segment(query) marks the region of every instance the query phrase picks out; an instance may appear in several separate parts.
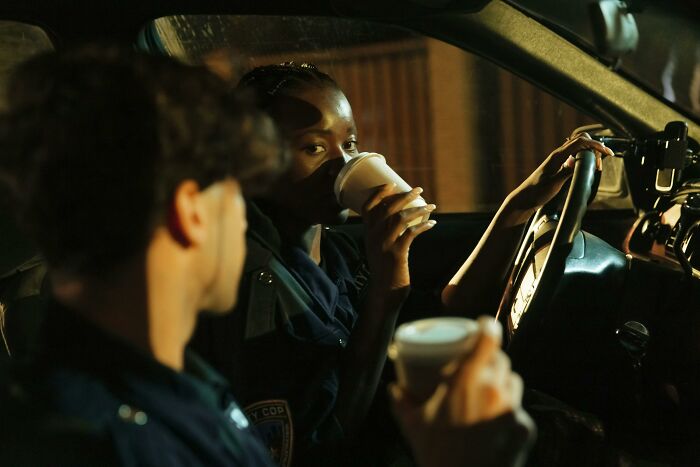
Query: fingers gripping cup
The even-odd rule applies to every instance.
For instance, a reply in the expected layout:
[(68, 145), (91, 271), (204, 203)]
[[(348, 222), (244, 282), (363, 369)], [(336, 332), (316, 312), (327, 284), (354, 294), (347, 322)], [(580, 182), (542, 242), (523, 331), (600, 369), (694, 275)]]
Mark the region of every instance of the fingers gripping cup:
[(441, 380), (443, 368), (449, 363), (469, 352), (473, 344), (471, 337), (479, 331), (480, 327), (476, 321), (464, 318), (441, 317), (420, 320), (402, 324), (397, 330), (388, 351), (389, 358), (395, 363), (398, 384), (411, 394), (416, 401), (421, 402), (429, 398)]
[[(334, 187), (335, 195), (340, 205), (358, 213), (362, 212), (362, 208), (380, 186), (392, 183), (396, 184), (396, 193), (408, 192), (413, 188), (407, 183), (392, 169), (387, 164), (384, 157), (379, 154), (365, 152), (351, 159), (341, 170), (336, 179)], [(425, 206), (426, 202), (422, 197), (418, 198), (406, 205), (403, 209)], [(429, 213), (424, 216), (410, 222), (407, 227), (427, 221), (429, 217)]]

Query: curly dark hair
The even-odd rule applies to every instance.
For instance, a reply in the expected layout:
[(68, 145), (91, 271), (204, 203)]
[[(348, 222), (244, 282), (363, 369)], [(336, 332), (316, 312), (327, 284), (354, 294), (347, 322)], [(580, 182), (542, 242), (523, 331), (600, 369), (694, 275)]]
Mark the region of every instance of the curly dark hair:
[(204, 69), (182, 65), (170, 59), (107, 46), (85, 46), (33, 58), (18, 69), (8, 87), (9, 111), (0, 118), (0, 177), (8, 188), (20, 223), (32, 236), (51, 266), (80, 273), (93, 273), (108, 270), (124, 258), (139, 252), (145, 248), (156, 225), (161, 223), (175, 189), (184, 179), (193, 179), (203, 187), (230, 176), (236, 178), (248, 193), (262, 190), (284, 167), (287, 157), (273, 123), (266, 115), (230, 93), (224, 83)]

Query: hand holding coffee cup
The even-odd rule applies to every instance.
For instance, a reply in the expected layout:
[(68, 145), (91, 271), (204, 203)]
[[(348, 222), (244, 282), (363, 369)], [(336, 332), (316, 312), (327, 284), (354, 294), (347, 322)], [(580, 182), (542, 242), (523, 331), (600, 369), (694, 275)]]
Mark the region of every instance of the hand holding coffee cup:
[[(363, 209), (374, 194), (383, 186), (393, 186), (392, 193), (403, 193), (412, 191), (412, 187), (399, 176), (386, 162), (385, 158), (381, 154), (364, 152), (348, 161), (338, 174), (334, 187), (336, 198), (341, 206), (348, 208), (357, 213), (362, 213)], [(428, 203), (419, 195), (416, 199), (405, 205), (403, 209), (425, 207)], [(408, 221), (406, 227), (410, 227), (428, 220), (430, 213), (426, 212), (421, 216)]]
[(460, 361), (473, 347), (475, 337), (480, 329), (479, 323), (471, 319), (451, 317), (440, 317), (420, 320), (403, 324), (397, 330), (388, 351), (389, 358), (394, 362), (399, 386), (410, 395), (415, 402), (423, 402), (431, 396), (444, 377), (444, 373), (451, 363)]
[(365, 227), (365, 244), (367, 252), (367, 260), (372, 278), (372, 289), (378, 294), (375, 301), (393, 305), (384, 308), (397, 312), (400, 303), (408, 292), (410, 285), (410, 270), (408, 262), (408, 253), (413, 240), (436, 225), (435, 220), (428, 220), (430, 213), (437, 207), (433, 204), (427, 204), (420, 196), (422, 191), (421, 187), (412, 188), (387, 165), (381, 155), (373, 153), (363, 153), (348, 161), (337, 176), (335, 184), (335, 193), (340, 204), (361, 214)]
[(517, 374), (511, 372), (509, 359), (500, 348), (502, 336), (501, 325), (491, 317), (484, 316), (477, 321), (454, 317), (441, 317), (420, 320), (403, 324), (397, 330), (388, 351), (389, 358), (395, 363), (398, 387), (416, 403), (421, 403), (434, 396), (442, 383), (457, 389), (452, 391), (459, 394), (472, 392), (475, 387), (490, 387), (492, 381), (503, 383), (503, 387), (496, 388), (496, 394), (483, 404), (472, 409), (472, 413), (455, 413), (451, 414), (466, 424), (497, 416), (514, 407), (519, 407), (522, 394), (522, 382)]
[(533, 422), (521, 406), (522, 382), (518, 376), (511, 372), (508, 358), (500, 349), (502, 331), (499, 324), (490, 317), (485, 317), (476, 322), (459, 318), (438, 318), (408, 323), (399, 327), (389, 353), (396, 364), (398, 383), (391, 387), (394, 413), (421, 467), (446, 467), (470, 465), (493, 465), (511, 467), (523, 465), (536, 430)]

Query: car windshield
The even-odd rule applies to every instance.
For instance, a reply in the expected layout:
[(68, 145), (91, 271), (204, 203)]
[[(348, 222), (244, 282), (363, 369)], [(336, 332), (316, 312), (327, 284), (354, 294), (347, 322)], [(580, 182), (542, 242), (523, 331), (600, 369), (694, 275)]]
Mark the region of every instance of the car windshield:
[[(504, 197), (512, 190), (576, 127), (595, 122), (591, 118), (511, 73), (480, 57), (435, 39), (397, 27), (353, 19), (311, 17), (209, 15), (184, 15), (157, 19), (144, 28), (139, 41), (142, 48), (165, 53), (188, 63), (204, 63), (234, 82), (247, 70), (259, 65), (289, 61), (312, 62), (335, 77), (352, 104), (362, 151), (380, 152), (411, 186), (423, 186), (427, 197), (440, 206), (441, 212), (484, 212), (496, 209)], [(626, 208), (630, 206), (626, 191), (621, 160), (609, 158), (606, 162), (595, 208)]]
[[(692, 10), (684, 12), (692, 6), (679, 6), (672, 8), (663, 1), (656, 4), (647, 1), (641, 11), (632, 12), (639, 32), (639, 41), (635, 51), (621, 58), (617, 68), (620, 73), (637, 82), (655, 94), (678, 108), (696, 121), (700, 121), (700, 29), (696, 20), (692, 19)], [(553, 26), (570, 36), (586, 50), (596, 55), (589, 11), (591, 0), (571, 0), (564, 2), (557, 0), (516, 0), (514, 3), (528, 11), (548, 25)]]

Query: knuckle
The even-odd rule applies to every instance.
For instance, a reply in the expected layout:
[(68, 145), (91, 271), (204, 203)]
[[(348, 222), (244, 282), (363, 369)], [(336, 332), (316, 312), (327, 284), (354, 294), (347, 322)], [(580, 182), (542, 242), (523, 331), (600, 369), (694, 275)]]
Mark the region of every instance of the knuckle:
[(390, 218), (391, 224), (391, 229), (395, 229), (405, 224), (405, 222), (401, 214), (397, 213)]

